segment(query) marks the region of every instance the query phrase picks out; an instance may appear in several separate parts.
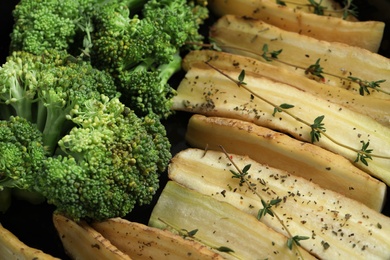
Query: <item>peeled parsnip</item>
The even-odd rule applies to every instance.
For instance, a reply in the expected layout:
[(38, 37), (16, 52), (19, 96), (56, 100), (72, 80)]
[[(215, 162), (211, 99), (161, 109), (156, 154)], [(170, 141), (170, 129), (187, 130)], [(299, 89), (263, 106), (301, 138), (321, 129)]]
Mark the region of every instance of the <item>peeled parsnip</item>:
[[(357, 21), (347, 21), (337, 17), (323, 16), (298, 10), (292, 7), (278, 5), (275, 1), (267, 0), (209, 0), (209, 6), (213, 13), (219, 16), (230, 14), (249, 17), (262, 20), (268, 23), (288, 31), (296, 32), (303, 35), (307, 35), (317, 39), (333, 42), (341, 42), (346, 44), (363, 48), (374, 52), (378, 51), (383, 35), (385, 23), (376, 21), (367, 21), (363, 22)], [(228, 36), (234, 37), (232, 34)]]
[(372, 96), (362, 96), (355, 92), (342, 88), (337, 88), (329, 84), (325, 84), (306, 77), (306, 75), (302, 75), (278, 65), (277, 61), (268, 63), (251, 57), (225, 52), (209, 50), (196, 50), (189, 53), (185, 56), (182, 63), (185, 70), (189, 70), (195, 63), (198, 66), (209, 66), (204, 63), (207, 62), (221, 69), (238, 69), (253, 73), (290, 85), (319, 97), (344, 106), (355, 111), (371, 117), (382, 124), (386, 126), (390, 127), (390, 99), (386, 99), (376, 98)]
[(44, 260), (60, 260), (60, 259), (52, 256), (38, 249), (30, 247), (17, 238), (14, 234), (5, 228), (0, 224), (0, 259), (14, 259), (27, 260), (31, 259)]
[[(153, 210), (148, 225), (163, 229), (169, 229), (176, 232), (185, 230), (189, 232), (197, 230), (193, 236), (198, 240), (203, 243), (219, 249), (223, 252), (230, 252), (230, 254), (224, 253), (220, 253), (228, 259), (305, 259), (316, 259), (305, 250), (299, 247), (300, 256), (295, 247), (291, 251), (287, 246), (287, 237), (273, 230), (260, 222), (253, 216), (240, 210), (228, 203), (217, 200), (211, 196), (205, 195), (193, 190), (187, 188), (173, 181), (169, 181), (164, 188)], [(192, 259), (188, 257), (184, 259)]]
[[(300, 75), (306, 76), (306, 69), (318, 62), (324, 73), (330, 73), (331, 75), (323, 73), (324, 83), (346, 89), (359, 94), (359, 84), (345, 79), (350, 76), (367, 81), (377, 81), (386, 80), (380, 84), (380, 89), (390, 93), (390, 59), (364, 49), (340, 43), (320, 40), (304, 35), (284, 30), (265, 21), (229, 15), (225, 15), (218, 20), (210, 29), (210, 36), (216, 44), (218, 46), (225, 51), (246, 56), (252, 57), (261, 61), (265, 61), (261, 56), (263, 53), (263, 46), (266, 45), (269, 52), (282, 50), (272, 65), (282, 67)], [(365, 98), (376, 97), (386, 99), (390, 99), (390, 95), (385, 93), (369, 89), (371, 93)]]
[[(252, 73), (247, 73), (244, 80), (245, 85), (240, 86), (233, 80), (238, 79), (242, 70), (225, 70), (219, 71), (213, 68), (198, 67), (194, 66), (188, 71), (178, 87), (177, 94), (173, 100), (173, 109), (211, 116), (234, 118), (252, 122), (258, 125), (289, 134), (299, 140), (311, 142), (311, 134), (318, 128), (314, 127), (316, 119), (323, 116), (323, 125), (325, 132), (320, 135), (319, 141), (314, 140), (314, 144), (339, 154), (353, 162), (357, 159), (358, 153), (362, 148), (362, 142), (369, 143), (369, 149), (372, 149), (372, 160), (367, 159), (368, 166), (359, 161), (356, 166), (390, 185), (390, 128), (384, 126), (371, 118), (298, 89), (286, 84), (270, 80)], [(295, 107), (274, 114), (275, 108), (280, 109), (281, 104), (289, 104)]]
[(75, 260), (80, 259), (80, 260), (85, 259), (114, 260), (127, 260), (131, 259), (130, 257), (119, 250), (109, 241), (85, 222), (77, 223), (70, 219), (62, 215), (54, 213), (53, 216), (53, 223), (63, 244), (65, 250), (70, 257)]
[(134, 259), (140, 260), (145, 259), (145, 260), (174, 259), (208, 259), (213, 260), (226, 259), (216, 252), (206, 246), (193, 240), (183, 238), (182, 236), (175, 234), (169, 231), (147, 226), (143, 224), (133, 222), (120, 218), (114, 218), (99, 222), (95, 222), (90, 225), (100, 233), (119, 249)]
[[(280, 199), (280, 202), (269, 208), (273, 211), (274, 216), (267, 214), (261, 217), (260, 221), (275, 230), (287, 236), (288, 231), (293, 236), (304, 236), (310, 239), (299, 241), (301, 247), (321, 259), (390, 259), (390, 253), (390, 218), (371, 209), (361, 203), (329, 190), (323, 189), (308, 180), (292, 175), (284, 171), (260, 164), (246, 156), (241, 156), (230, 153), (226, 156), (222, 151), (206, 151), (198, 149), (187, 149), (175, 155), (169, 167), (169, 178), (188, 188), (223, 202), (227, 202), (247, 213), (257, 217), (259, 211), (269, 204), (273, 200)], [(250, 186), (241, 182), (241, 178), (233, 178), (232, 170), (237, 173), (250, 165), (244, 178), (248, 181)], [(189, 229), (196, 228), (203, 229), (199, 224), (193, 227), (184, 227)], [(249, 187), (255, 190), (260, 196), (254, 193)], [(189, 213), (187, 221), (191, 222)], [(232, 161), (239, 168), (234, 167)], [(245, 242), (250, 243), (250, 239)]]
[(220, 117), (207, 117), (202, 115), (194, 114), (189, 121), (185, 138), (190, 146), (202, 149), (215, 150), (220, 150), (219, 146), (223, 146), (227, 150), (232, 153), (248, 156), (258, 162), (276, 168), (284, 170), (294, 175), (302, 177), (315, 183), (323, 188), (335, 191), (348, 197), (356, 200), (377, 211), (382, 209), (386, 195), (386, 185), (353, 165), (350, 161), (339, 155), (312, 144), (299, 141), (284, 134), (245, 121)]

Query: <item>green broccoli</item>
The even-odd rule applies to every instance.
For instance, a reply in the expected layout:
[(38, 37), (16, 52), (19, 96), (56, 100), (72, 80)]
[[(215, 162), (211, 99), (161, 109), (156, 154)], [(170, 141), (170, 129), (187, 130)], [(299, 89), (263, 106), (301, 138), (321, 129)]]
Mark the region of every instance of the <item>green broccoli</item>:
[(74, 112), (72, 119), (77, 125), (59, 141), (59, 145), (64, 155), (49, 158), (44, 161), (43, 174), (38, 176), (36, 190), (40, 191), (47, 199), (49, 203), (56, 205), (58, 211), (74, 219), (93, 219), (98, 220), (118, 216), (123, 216), (130, 212), (136, 204), (142, 205), (150, 203), (159, 185), (159, 173), (165, 169), (171, 157), (169, 152), (170, 144), (165, 135), (165, 128), (154, 118), (150, 117), (142, 119), (120, 102), (118, 98), (110, 99), (103, 97), (102, 102), (92, 99), (88, 101)]
[(207, 17), (207, 7), (189, 3), (185, 0), (172, 0), (170, 1), (147, 1), (139, 12), (133, 12), (133, 1), (110, 1), (95, 11), (92, 20), (94, 30), (91, 35), (92, 43), (91, 54), (91, 61), (93, 65), (102, 70), (108, 71), (114, 78), (119, 90), (122, 94), (122, 101), (140, 116), (144, 116), (151, 112), (155, 113), (161, 118), (166, 118), (172, 113), (170, 100), (175, 93), (170, 84), (166, 84), (173, 75), (181, 69), (178, 53), (183, 50), (187, 41), (199, 41), (203, 38), (198, 31), (201, 24)]
[(0, 207), (0, 211), (5, 211), (10, 204), (11, 198), (10, 194), (13, 189), (25, 190), (32, 193), (24, 198), (32, 202), (42, 201), (42, 196), (36, 195), (31, 195), (34, 193), (33, 189), (35, 177), (41, 173), (43, 162), (47, 155), (42, 142), (42, 134), (34, 124), (24, 118), (11, 116), (8, 120), (1, 120), (0, 125), (0, 200), (2, 200)]
[[(58, 211), (74, 219), (104, 219), (110, 217), (123, 216), (130, 212), (136, 204), (142, 205), (150, 202), (158, 187), (160, 174), (164, 172), (171, 157), (170, 144), (163, 125), (156, 114), (151, 113), (143, 117), (139, 117), (130, 109), (120, 102), (118, 93), (109, 74), (94, 68), (88, 63), (74, 58), (63, 52), (51, 51), (37, 56), (24, 52), (14, 52), (0, 69), (0, 78), (4, 86), (0, 94), (1, 108), (9, 117), (1, 118), (0, 133), (0, 151), (2, 155), (0, 163), (0, 186), (3, 191), (0, 196), (6, 200), (9, 189), (27, 190), (43, 196), (50, 203), (55, 205)], [(29, 119), (18, 116), (19, 112), (29, 116)]]
[(7, 61), (0, 69), (0, 81), (2, 88), (0, 91), (0, 106), (2, 113), (1, 119), (7, 119), (10, 115), (23, 117), (37, 125), (38, 129), (42, 131), (44, 145), (50, 153), (54, 153), (58, 141), (63, 133), (70, 129), (73, 124), (67, 119), (70, 111), (77, 105), (88, 99), (95, 98), (99, 100), (101, 93), (111, 97), (119, 95), (113, 80), (111, 76), (106, 72), (98, 70), (92, 67), (90, 63), (78, 60), (63, 51), (46, 51), (40, 55), (35, 55), (22, 51), (14, 52), (8, 57)]

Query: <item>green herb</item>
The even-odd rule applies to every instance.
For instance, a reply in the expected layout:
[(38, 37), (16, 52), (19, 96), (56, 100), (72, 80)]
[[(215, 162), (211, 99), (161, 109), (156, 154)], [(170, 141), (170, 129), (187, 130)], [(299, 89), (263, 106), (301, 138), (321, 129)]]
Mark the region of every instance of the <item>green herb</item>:
[(373, 150), (372, 149), (368, 149), (369, 143), (368, 141), (367, 143), (361, 140), (362, 145), (361, 150), (357, 153), (357, 157), (354, 162), (359, 162), (359, 161), (363, 163), (364, 165), (368, 166), (367, 158), (372, 160), (371, 154)]
[(286, 2), (280, 0), (276, 0), (276, 3), (279, 5), (286, 6)]
[(358, 12), (357, 7), (353, 2), (352, 0), (346, 0), (344, 1), (343, 2), (344, 7), (341, 11), (343, 12), (343, 16), (342, 17), (344, 20), (350, 15), (357, 17), (358, 16)]
[(299, 236), (298, 235), (288, 238), (287, 242), (287, 246), (291, 251), (294, 243), (295, 244), (298, 246), (300, 245), (300, 241), (309, 239), (309, 237), (305, 236)]
[(274, 217), (274, 214), (271, 208), (274, 206), (275, 206), (281, 202), (283, 200), (279, 199), (274, 199), (272, 200), (268, 203), (261, 199), (261, 202), (263, 206), (263, 208), (258, 211), (257, 219), (259, 219), (259, 220), (264, 216), (268, 214)]
[[(361, 150), (358, 150), (353, 147), (346, 145), (339, 141), (334, 139), (330, 135), (326, 134), (326, 130), (324, 126), (323, 120), (325, 116), (319, 116), (315, 119), (313, 124), (308, 122), (288, 111), (291, 105), (286, 103), (281, 104), (284, 106), (279, 106), (270, 101), (247, 87), (244, 81), (245, 77), (245, 71), (243, 70), (241, 71), (237, 80), (233, 78), (220, 69), (216, 67), (208, 62), (204, 62), (209, 66), (226, 77), (233, 82), (237, 84), (238, 87), (241, 87), (247, 91), (251, 94), (251, 99), (257, 98), (273, 107), (274, 108), (273, 115), (281, 109), (285, 113), (292, 118), (301, 123), (311, 128), (310, 136), (311, 138), (311, 142), (313, 143), (320, 140), (321, 136), (325, 136), (329, 140), (335, 144), (351, 151), (357, 152), (359, 157), (358, 160), (359, 162), (363, 157), (363, 161), (367, 162), (366, 159), (370, 159), (373, 157), (385, 159), (390, 159), (390, 157), (377, 154), (371, 154), (372, 150), (367, 150), (370, 152), (365, 152)], [(239, 178), (242, 180), (244, 180), (244, 174), (235, 172), (235, 178)], [(243, 173), (247, 174), (248, 168)], [(240, 183), (242, 184), (245, 182), (243, 181)]]
[(311, 129), (310, 135), (311, 137), (311, 143), (318, 142), (321, 137), (321, 134), (325, 132), (326, 130), (323, 123), (322, 122), (325, 116), (323, 114), (322, 116), (318, 116), (314, 121), (314, 123), (310, 125)]
[(275, 60), (276, 58), (277, 60), (279, 55), (282, 51), (282, 49), (275, 51), (270, 52), (268, 49), (268, 45), (266, 44), (264, 44), (262, 48), (263, 53), (262, 54), (261, 56), (267, 61), (269, 62)]
[[(260, 193), (256, 190), (255, 185), (249, 181), (249, 171), (251, 167), (251, 164), (246, 164), (242, 170), (236, 165), (231, 156), (227, 152), (220, 144), (220, 148), (231, 163), (235, 170), (229, 170), (233, 174), (232, 178), (240, 178), (240, 185), (246, 184), (250, 191), (254, 193), (261, 201), (263, 208), (259, 210), (257, 218), (259, 220), (264, 216), (268, 214), (276, 218), (283, 227), (283, 228), (287, 233), (290, 238), (287, 242), (288, 245), (291, 244), (288, 248), (292, 249), (293, 243), (299, 246), (299, 241), (305, 239), (310, 239), (303, 236), (293, 236), (284, 222), (273, 210), (272, 208), (282, 202), (282, 199), (279, 198), (271, 200), (269, 203), (265, 202)], [(297, 246), (296, 250), (301, 259), (303, 259), (302, 255), (299, 248)], [(265, 182), (261, 181), (261, 184), (265, 185)], [(291, 238), (293, 242), (288, 242)]]
[(245, 70), (242, 70), (239, 75), (238, 78), (238, 84), (242, 85), (246, 85), (245, 81), (244, 83), (245, 75)]
[(377, 89), (380, 87), (380, 83), (382, 83), (386, 81), (387, 80), (370, 81), (362, 80), (356, 77), (349, 76), (348, 79), (352, 80), (351, 81), (356, 83), (359, 84), (359, 94), (363, 96), (366, 94), (370, 94), (370, 92), (369, 88), (380, 91)]
[(305, 74), (310, 74), (319, 78), (323, 80), (324, 78), (325, 77), (321, 74), (325, 73), (323, 72), (323, 68), (320, 65), (320, 59), (316, 59), (318, 60), (315, 62), (316, 63), (311, 65), (305, 70)]
[(324, 11), (326, 8), (321, 5), (322, 1), (323, 0), (320, 0), (317, 4), (317, 2), (313, 0), (309, 0), (310, 5), (314, 8), (314, 13), (318, 15), (324, 15)]
[(279, 107), (275, 107), (273, 112), (272, 116), (276, 116), (274, 115), (279, 112), (279, 113), (284, 111), (285, 109), (289, 109), (294, 107), (294, 105), (288, 104), (286, 103), (282, 103), (284, 104), (279, 105)]
[(233, 253), (235, 251), (231, 249), (230, 248), (225, 246), (220, 246), (222, 247), (214, 248), (217, 250), (221, 252), (229, 253)]

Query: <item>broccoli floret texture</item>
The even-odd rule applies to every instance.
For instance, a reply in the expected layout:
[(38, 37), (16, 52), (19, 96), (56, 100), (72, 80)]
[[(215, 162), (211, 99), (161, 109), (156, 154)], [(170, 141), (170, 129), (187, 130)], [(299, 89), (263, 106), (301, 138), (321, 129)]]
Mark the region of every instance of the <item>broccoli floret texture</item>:
[[(177, 93), (170, 83), (172, 76), (181, 70), (182, 53), (196, 46), (203, 38), (198, 31), (202, 23), (208, 16), (207, 1), (167, 0), (20, 0), (13, 13), (15, 23), (11, 36), (10, 53), (5, 64), (0, 67), (0, 189), (0, 201), (7, 201), (12, 189), (31, 192), (42, 195), (62, 213), (73, 219), (85, 219), (98, 220), (127, 215), (136, 206), (150, 203), (158, 188), (161, 174), (165, 172), (171, 157), (169, 141), (162, 121), (172, 114), (172, 99)], [(0, 207), (1, 212), (7, 207)]]
[(103, 219), (116, 216), (123, 216), (130, 212), (137, 203), (141, 205), (150, 203), (159, 186), (159, 170), (164, 170), (170, 158), (169, 149), (170, 145), (158, 120), (151, 118), (140, 119), (117, 99), (107, 99), (102, 102), (91, 100), (85, 103), (85, 107), (78, 110), (73, 116), (72, 120), (80, 126), (73, 129), (58, 142), (65, 155), (50, 158), (44, 162), (44, 170), (37, 180), (36, 189), (41, 191), (50, 203), (57, 205), (59, 211), (65, 213), (73, 218)]

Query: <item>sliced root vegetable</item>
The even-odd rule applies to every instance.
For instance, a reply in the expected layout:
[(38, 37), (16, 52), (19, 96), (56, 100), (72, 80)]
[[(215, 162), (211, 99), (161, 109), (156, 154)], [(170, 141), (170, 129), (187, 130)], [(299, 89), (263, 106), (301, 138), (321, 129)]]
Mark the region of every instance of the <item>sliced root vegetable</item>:
[(119, 249), (134, 259), (145, 260), (157, 259), (155, 260), (164, 259), (225, 259), (221, 255), (202, 244), (196, 241), (184, 238), (169, 231), (151, 227), (138, 223), (133, 222), (120, 218), (113, 218), (105, 221), (91, 223), (92, 227), (100, 233)]
[(227, 15), (220, 18), (210, 29), (210, 36), (217, 46), (228, 52), (249, 56), (260, 60), (261, 61), (266, 61), (261, 57), (264, 52), (263, 47), (267, 45), (268, 53), (281, 50), (281, 53), (272, 62), (273, 65), (282, 67), (300, 75), (306, 76), (306, 69), (313, 65), (316, 65), (317, 61), (323, 72), (321, 82), (349, 90), (355, 93), (359, 93), (360, 85), (345, 78), (352, 77), (365, 81), (372, 82), (386, 80), (383, 82), (379, 83), (379, 89), (386, 92), (382, 92), (369, 88), (370, 94), (369, 96), (390, 99), (390, 60), (383, 56), (360, 48), (339, 43), (320, 40), (296, 33), (284, 30), (270, 24), (266, 21), (245, 18), (232, 15)]
[(223, 253), (228, 259), (316, 259), (306, 251), (299, 247), (302, 258), (296, 249), (290, 250), (287, 246), (287, 237), (282, 235), (268, 227), (254, 217), (244, 212), (225, 202), (218, 201), (210, 196), (206, 196), (198, 192), (191, 190), (171, 181), (167, 183), (153, 210), (149, 221), (149, 225), (164, 229), (171, 229), (173, 232), (185, 230), (189, 233), (194, 234), (193, 237), (202, 242), (218, 249), (229, 253)]
[[(206, 151), (192, 148), (183, 151), (175, 155), (169, 167), (169, 178), (189, 188), (223, 202), (227, 202), (247, 213), (256, 216), (265, 208), (272, 211), (273, 215), (267, 214), (261, 216), (260, 221), (275, 230), (287, 236), (287, 231), (294, 236), (304, 236), (310, 239), (299, 241), (302, 247), (321, 259), (390, 259), (390, 241), (388, 237), (390, 230), (390, 218), (369, 208), (363, 204), (332, 191), (324, 189), (305, 179), (290, 174), (284, 171), (260, 164), (246, 156), (242, 156), (218, 151)], [(201, 229), (200, 225), (184, 227), (190, 229), (197, 228)], [(232, 171), (238, 174), (239, 178), (234, 178)], [(191, 215), (187, 214), (187, 221), (190, 222)], [(166, 215), (175, 215), (172, 211)], [(271, 204), (275, 200), (280, 202)], [(248, 183), (242, 182), (244, 178)], [(198, 204), (193, 202), (193, 206)], [(241, 174), (245, 170), (245, 174)]]
[(284, 134), (241, 120), (218, 117), (208, 117), (201, 115), (193, 115), (189, 121), (186, 134), (186, 139), (190, 146), (202, 149), (217, 150), (222, 146), (231, 153), (246, 155), (260, 163), (264, 164), (287, 171), (293, 175), (300, 176), (317, 184), (323, 188), (329, 189), (361, 202), (379, 212), (383, 207), (386, 195), (386, 185), (353, 165), (350, 161), (341, 156), (319, 147), (312, 144), (299, 141)]
[(77, 223), (70, 219), (60, 214), (53, 214), (53, 222), (67, 254), (73, 259), (85, 259), (114, 260), (118, 259), (124, 260), (131, 259), (130, 257), (122, 252), (112, 245), (110, 241), (105, 238), (98, 232), (92, 228), (84, 221)]
[[(206, 68), (192, 67), (178, 86), (177, 93), (173, 100), (173, 109), (206, 115), (240, 119), (246, 121), (252, 122), (258, 125), (289, 134), (299, 140), (310, 142), (343, 156), (368, 173), (390, 185), (390, 128), (384, 126), (371, 118), (320, 98), (286, 84), (270, 80), (251, 73), (245, 75), (244, 84), (238, 84), (235, 80), (241, 76), (241, 70), (225, 70), (221, 71), (214, 68)], [(372, 150), (370, 154), (366, 153), (362, 155), (362, 151)], [(282, 109), (285, 105), (292, 105), (289, 109)], [(373, 156), (368, 159), (367, 155)]]
[(265, 0), (209, 0), (209, 7), (217, 16), (221, 16), (230, 14), (249, 17), (261, 20), (285, 30), (309, 36), (314, 38), (331, 42), (341, 42), (346, 44), (363, 48), (373, 52), (377, 52), (381, 43), (383, 36), (385, 23), (377, 21), (351, 21), (343, 20), (337, 17), (326, 16), (322, 16), (311, 13), (304, 12), (290, 7), (277, 5), (275, 1)]
[[(390, 127), (390, 99), (376, 98), (372, 96), (363, 96), (343, 88), (337, 88), (334, 86), (315, 81), (288, 69), (279, 66), (275, 66), (276, 63), (268, 63), (249, 57), (225, 52), (208, 50), (198, 50), (188, 53), (183, 60), (183, 69), (188, 70), (193, 66), (209, 66), (204, 63), (207, 62), (220, 69), (237, 69), (255, 73), (261, 76), (290, 85), (334, 103), (342, 105), (350, 109), (371, 117), (382, 124), (386, 126)], [(390, 76), (390, 67), (389, 74)]]
[(54, 257), (46, 253), (41, 250), (31, 247), (27, 245), (16, 237), (14, 234), (0, 224), (0, 259), (19, 259), (23, 260), (24, 259), (29, 260), (27, 259), (48, 260), (59, 260), (59, 258)]

